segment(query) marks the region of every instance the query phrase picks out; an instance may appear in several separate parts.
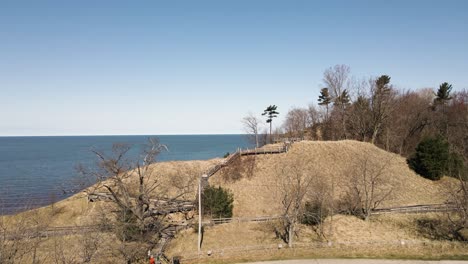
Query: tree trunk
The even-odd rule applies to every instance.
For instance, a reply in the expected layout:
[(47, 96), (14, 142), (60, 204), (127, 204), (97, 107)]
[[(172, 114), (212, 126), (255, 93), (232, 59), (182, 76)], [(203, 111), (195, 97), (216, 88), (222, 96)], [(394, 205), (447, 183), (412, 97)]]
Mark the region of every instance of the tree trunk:
[(255, 133), (255, 140), (257, 149), (259, 146), (258, 136), (258, 132)]
[(272, 123), (270, 120), (270, 145), (272, 142)]
[(371, 141), (372, 145), (373, 143), (374, 145), (377, 138), (378, 133), (380, 126), (381, 125), (376, 125), (378, 126), (374, 126), (373, 133)]
[(294, 229), (294, 223), (291, 222), (289, 227), (288, 240), (288, 247), (291, 248), (293, 247), (293, 243)]
[(328, 120), (329, 106), (330, 105), (326, 104), (326, 111), (325, 122), (329, 121)]
[(346, 124), (345, 109), (343, 109), (342, 112), (342, 127), (343, 131), (344, 139), (347, 139), (347, 133)]

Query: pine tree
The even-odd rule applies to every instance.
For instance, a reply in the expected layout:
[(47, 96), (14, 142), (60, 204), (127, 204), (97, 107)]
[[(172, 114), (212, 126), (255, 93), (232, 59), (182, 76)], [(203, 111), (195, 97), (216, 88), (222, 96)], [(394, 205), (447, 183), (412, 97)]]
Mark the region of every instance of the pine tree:
[(412, 157), (408, 159), (408, 163), (411, 168), (417, 173), (426, 178), (433, 180), (439, 180), (443, 175), (447, 169), (449, 158), (449, 145), (441, 136), (434, 138), (428, 138), (421, 141), (417, 146), (416, 151)]
[(378, 134), (381, 130), (384, 123), (389, 116), (391, 95), (392, 88), (390, 84), (390, 80), (391, 78), (387, 75), (381, 75), (375, 82), (375, 88), (372, 92), (371, 108), (372, 118), (372, 136), (371, 143), (374, 144), (378, 136)]
[(320, 94), (318, 99), (319, 103), (317, 104), (321, 105), (325, 105), (326, 109), (326, 119), (328, 119), (329, 105), (331, 103), (332, 99), (329, 93), (329, 92), (328, 88), (322, 88), (320, 92)]
[(209, 215), (213, 218), (228, 218), (232, 217), (233, 205), (234, 198), (232, 193), (225, 189), (219, 186), (218, 188), (209, 186), (203, 192), (202, 197), (202, 201), (203, 211), (205, 215)]
[(447, 104), (445, 103), (452, 99), (452, 98), (450, 95), (450, 93), (452, 89), (452, 85), (446, 82), (445, 82), (440, 85), (436, 95), (435, 102), (441, 104)]
[(335, 99), (335, 104), (339, 105), (346, 106), (350, 104), (350, 99), (348, 91), (345, 88), (342, 93)]
[(273, 118), (278, 117), (276, 116), (280, 113), (275, 110), (277, 110), (277, 106), (275, 105), (271, 105), (267, 107), (262, 114), (262, 115), (266, 115), (267, 117), (266, 123), (269, 123), (270, 125), (270, 142), (271, 144), (272, 126), (272, 122)]
[(445, 82), (440, 85), (438, 90), (436, 94), (436, 98), (434, 99), (433, 110), (437, 112), (439, 112), (440, 113), (435, 115), (439, 116), (439, 121), (438, 123), (440, 131), (444, 136), (447, 136), (449, 127), (447, 108), (448, 100), (449, 102), (452, 98), (450, 95), (453, 86), (446, 82)]

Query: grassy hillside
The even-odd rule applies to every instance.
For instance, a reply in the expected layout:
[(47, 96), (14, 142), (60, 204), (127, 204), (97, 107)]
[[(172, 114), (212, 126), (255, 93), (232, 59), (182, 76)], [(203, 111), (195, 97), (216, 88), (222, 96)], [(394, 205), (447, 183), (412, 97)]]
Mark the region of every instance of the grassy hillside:
[[(362, 172), (364, 166), (368, 173), (382, 171), (382, 180), (378, 187), (388, 190), (392, 190), (391, 194), (379, 207), (403, 206), (408, 205), (441, 203), (445, 202), (444, 190), (447, 183), (454, 180), (446, 177), (436, 182), (425, 179), (410, 170), (404, 157), (384, 151), (368, 143), (353, 141), (323, 142), (302, 141), (294, 144), (287, 153), (255, 156), (245, 156), (230, 166), (222, 169), (210, 179), (210, 185), (219, 185), (232, 191), (234, 195), (234, 217), (248, 217), (277, 215), (281, 213), (281, 203), (279, 193), (278, 178), (289, 172), (284, 170), (285, 167), (313, 178), (313, 184), (320, 182), (333, 187), (333, 196), (335, 200), (343, 199), (344, 193), (356, 173)], [(427, 228), (427, 223), (438, 223), (439, 214), (425, 214), (423, 215), (388, 215), (374, 216), (371, 221), (365, 221), (354, 216), (340, 215), (326, 218), (324, 223), (325, 237), (319, 237), (310, 226), (300, 225), (297, 230), (296, 243), (314, 243), (326, 240), (344, 243), (359, 244), (359, 246), (350, 248), (346, 245), (341, 245), (342, 249), (312, 249), (321, 257), (390, 257), (445, 258), (444, 254), (462, 255), (466, 250), (466, 245), (453, 246), (446, 241), (434, 246), (432, 230)], [(216, 252), (217, 257), (227, 257), (230, 251), (240, 248), (254, 248), (260, 246), (269, 246), (274, 247), (285, 242), (275, 236), (273, 229), (274, 223), (232, 223), (205, 227), (202, 250)], [(172, 242), (167, 254), (172, 255), (192, 256), (197, 250), (197, 235), (194, 229), (180, 233)], [(239, 253), (248, 259), (289, 258), (294, 256), (317, 257), (306, 250), (302, 253), (285, 251), (281, 253), (277, 250), (268, 250), (256, 255), (255, 250)], [(411, 245), (412, 249), (395, 247), (402, 241), (425, 241), (422, 246)], [(234, 260), (239, 261), (239, 254), (235, 256)], [(433, 250), (448, 247), (448, 250)]]
[[(341, 200), (354, 175), (362, 170), (364, 164), (367, 171), (381, 170), (383, 180), (379, 187), (392, 190), (391, 195), (379, 207), (437, 203), (444, 203), (444, 185), (452, 180), (448, 178), (435, 182), (422, 178), (409, 169), (403, 157), (387, 152), (367, 143), (352, 141), (326, 142), (316, 142), (302, 141), (294, 144), (287, 153), (250, 156), (245, 156), (217, 172), (210, 180), (211, 185), (220, 185), (231, 190), (234, 195), (234, 217), (247, 217), (277, 215), (281, 213), (281, 205), (278, 190), (278, 180), (291, 170), (313, 177), (313, 184), (321, 183), (327, 188), (332, 187), (334, 200)], [(313, 250), (319, 255), (311, 255), (310, 250), (280, 251), (275, 250), (255, 256), (245, 257), (249, 259), (287, 258), (296, 257), (353, 257), (392, 257), (411, 256), (419, 258), (428, 257), (428, 253), (434, 252), (433, 258), (444, 257), (447, 252), (462, 256), (466, 249), (466, 245), (441, 244), (436, 247), (432, 246), (433, 238), (421, 224), (437, 222), (438, 214), (427, 215), (379, 216), (368, 222), (352, 216), (338, 215), (326, 218), (323, 227), (326, 231), (326, 238), (320, 237), (309, 226), (299, 225), (295, 242), (304, 244), (327, 240), (349, 243), (373, 243), (377, 241), (388, 244), (378, 247), (350, 248), (342, 249), (334, 247), (329, 249)], [(45, 207), (36, 209), (13, 216), (2, 217), (2, 222), (12, 227), (22, 221), (28, 226), (38, 225), (51, 227), (60, 226), (88, 225), (98, 223), (100, 214), (108, 208), (108, 203), (102, 202), (88, 203), (86, 197), (82, 192), (67, 199)], [(205, 226), (202, 250), (213, 250), (218, 253), (241, 247), (257, 247), (267, 245), (274, 247), (284, 242), (275, 236), (273, 229), (274, 223), (233, 223), (214, 226)], [(191, 161), (165, 162), (154, 164), (152, 168), (162, 179), (159, 192), (171, 192), (173, 187), (180, 183), (189, 180), (194, 183), (183, 199), (193, 199), (196, 195), (198, 176), (221, 160), (216, 159), (206, 161)], [(187, 229), (178, 234), (168, 247), (168, 256), (190, 256), (197, 252), (197, 235), (194, 229)], [(80, 250), (74, 242), (87, 237), (64, 236), (41, 241), (40, 251), (45, 255), (57, 250), (57, 245), (64, 245), (66, 255), (74, 256)], [(108, 255), (118, 249), (118, 239), (110, 235), (99, 236), (100, 246), (98, 255), (103, 263), (109, 260)], [(427, 241), (431, 248), (412, 249), (393, 247), (402, 240)], [(234, 254), (234, 261), (242, 260), (238, 255), (247, 256), (244, 252)], [(433, 250), (441, 246), (444, 250)], [(129, 185), (135, 184), (131, 179)], [(137, 245), (133, 251), (138, 252)]]
[[(44, 222), (45, 218), (47, 221), (47, 225), (55, 227), (60, 226), (69, 226), (94, 224), (98, 220), (96, 216), (103, 211), (102, 207), (105, 207), (109, 204), (105, 202), (99, 202), (89, 203), (84, 192), (80, 192), (64, 200), (55, 203), (51, 205), (20, 213), (12, 216), (4, 216), (8, 223), (14, 223), (16, 219), (31, 218), (36, 218), (35, 222)], [(152, 169), (155, 170), (154, 176), (158, 176), (163, 181), (158, 191), (171, 192), (172, 186), (177, 185), (177, 181), (182, 178), (194, 178), (195, 185), (181, 198), (188, 199), (195, 199), (197, 187), (196, 183), (199, 176), (210, 167), (220, 161), (216, 159), (204, 161), (173, 161), (156, 163), (152, 165)], [(135, 184), (136, 178), (130, 180), (129, 185)]]
[(296, 167), (329, 186), (333, 184), (335, 200), (343, 195), (344, 190), (349, 183), (353, 173), (360, 168), (364, 161), (367, 161), (367, 166), (371, 168), (383, 168), (383, 174), (384, 182), (381, 186), (392, 190), (391, 197), (380, 205), (382, 207), (437, 203), (445, 202), (442, 190), (446, 178), (441, 181), (435, 182), (422, 178), (409, 169), (404, 158), (398, 155), (387, 152), (368, 143), (353, 141), (322, 142), (318, 141), (302, 141), (294, 144), (289, 152), (281, 154), (250, 156), (244, 156), (232, 166), (223, 169), (210, 179), (210, 184), (223, 186), (233, 191), (235, 199), (234, 216), (238, 217), (245, 216), (253, 216), (274, 215), (279, 213), (276, 181), (284, 172), (280, 169), (285, 165)]

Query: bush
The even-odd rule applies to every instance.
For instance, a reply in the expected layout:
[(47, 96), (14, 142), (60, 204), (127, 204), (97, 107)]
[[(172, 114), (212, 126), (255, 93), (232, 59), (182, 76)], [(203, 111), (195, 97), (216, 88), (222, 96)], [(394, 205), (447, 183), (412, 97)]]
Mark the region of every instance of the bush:
[(315, 202), (310, 202), (310, 201), (305, 203), (305, 206), (304, 211), (305, 209), (304, 215), (301, 222), (304, 224), (313, 226), (316, 225), (321, 224), (326, 217), (330, 215), (330, 209), (326, 207), (323, 203)]
[(156, 220), (148, 222), (143, 225), (139, 224), (134, 214), (129, 210), (119, 210), (115, 212), (117, 217), (117, 221), (112, 225), (109, 220), (103, 219), (99, 226), (101, 231), (105, 230), (106, 231), (113, 229), (115, 232), (118, 239), (122, 241), (128, 241), (126, 242), (135, 241), (141, 242), (148, 241), (153, 241), (158, 235), (158, 233), (161, 229), (160, 221)]
[(227, 190), (220, 187), (217, 188), (209, 186), (203, 191), (202, 198), (202, 206), (204, 215), (208, 215), (214, 218), (228, 218), (232, 217), (233, 205), (233, 194)]
[(446, 172), (449, 158), (449, 145), (444, 139), (440, 137), (434, 138), (427, 138), (421, 141), (416, 148), (416, 153), (410, 157), (407, 161), (409, 166), (417, 173), (426, 178), (433, 180), (439, 180), (443, 175)]

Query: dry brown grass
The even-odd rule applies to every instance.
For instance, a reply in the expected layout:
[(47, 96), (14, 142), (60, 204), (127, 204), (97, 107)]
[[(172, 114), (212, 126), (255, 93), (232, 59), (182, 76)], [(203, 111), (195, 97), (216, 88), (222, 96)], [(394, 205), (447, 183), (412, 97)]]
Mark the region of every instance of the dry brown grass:
[[(234, 195), (234, 217), (249, 216), (274, 215), (279, 213), (279, 204), (276, 194), (275, 178), (280, 176), (278, 167), (282, 164), (289, 164), (298, 163), (305, 172), (323, 180), (329, 184), (334, 183), (335, 189), (335, 198), (340, 197), (356, 165), (364, 157), (369, 159), (371, 166), (385, 166), (385, 176), (387, 183), (393, 190), (392, 198), (383, 203), (381, 207), (412, 205), (419, 204), (441, 203), (445, 201), (442, 189), (445, 182), (452, 180), (444, 178), (440, 181), (434, 182), (423, 178), (416, 174), (408, 167), (404, 158), (396, 154), (390, 153), (378, 148), (371, 144), (355, 141), (322, 142), (318, 141), (302, 141), (294, 144), (288, 153), (256, 156), (253, 165), (251, 157), (242, 157), (238, 165), (238, 169), (234, 167), (223, 169), (210, 179), (210, 184), (221, 185), (233, 191)], [(232, 180), (231, 174), (241, 174), (235, 176), (236, 180)], [(246, 165), (252, 168), (247, 170)]]
[(227, 252), (222, 255), (213, 255), (209, 258), (205, 252), (201, 258), (182, 259), (184, 263), (237, 263), (257, 261), (279, 260), (290, 259), (310, 259), (343, 258), (348, 259), (353, 258), (366, 259), (395, 259), (399, 260), (406, 259), (431, 260), (468, 260), (468, 248), (465, 244), (441, 242), (437, 243), (406, 246), (394, 245), (388, 246), (377, 245), (355, 246), (348, 246), (344, 245), (340, 246), (307, 248), (284, 249), (255, 250), (236, 252), (232, 254)]
[[(325, 142), (310, 142), (304, 141), (294, 144), (288, 153), (245, 157), (214, 175), (210, 180), (210, 184), (222, 186), (231, 190), (234, 194), (234, 217), (246, 217), (276, 215), (281, 213), (277, 192), (276, 178), (281, 176), (279, 168), (283, 164), (297, 164), (307, 173), (329, 184), (333, 183), (335, 188), (334, 197), (338, 200), (342, 195), (352, 172), (363, 158), (368, 159), (370, 166), (385, 166), (385, 186), (394, 189), (390, 199), (382, 203), (381, 207), (441, 203), (445, 201), (444, 188), (451, 179), (447, 178), (435, 182), (422, 178), (409, 169), (404, 158), (398, 155), (386, 152), (368, 143), (353, 141)], [(325, 239), (347, 243), (357, 243), (372, 244), (374, 240), (383, 243), (392, 243), (404, 240), (430, 241), (421, 231), (417, 221), (423, 218), (439, 218), (436, 214), (422, 215), (391, 215), (373, 216), (370, 222), (352, 216), (336, 215), (333, 219), (327, 218), (324, 223)], [(274, 232), (265, 224), (229, 224), (206, 228), (203, 243), (203, 251), (231, 248), (238, 245), (251, 246), (285, 243), (274, 237)], [(362, 246), (358, 249), (348, 248), (344, 251), (335, 249), (322, 249), (317, 251), (321, 257), (353, 257), (362, 256), (386, 257), (407, 255), (422, 258), (430, 251), (435, 258), (443, 255), (443, 251), (435, 252), (427, 247), (416, 250), (396, 249), (389, 246), (375, 248)], [(175, 255), (181, 255), (196, 251), (196, 234), (188, 231), (179, 236), (172, 242), (169, 253)], [(308, 243), (321, 240), (310, 227), (300, 225), (298, 243)], [(459, 247), (454, 247), (453, 254), (461, 254)], [(263, 254), (252, 259), (269, 259)], [(311, 256), (310, 251), (305, 250), (302, 256)], [(289, 258), (295, 254), (285, 253)], [(446, 247), (452, 248), (451, 244), (447, 242)], [(282, 258), (282, 253), (274, 258)]]
[[(14, 227), (21, 223), (24, 228), (32, 228), (36, 227), (45, 228), (65, 226), (72, 226), (91, 225), (100, 223), (100, 216), (110, 210), (112, 203), (104, 202), (97, 202), (89, 203), (84, 191), (66, 199), (53, 204), (14, 215), (8, 216), (0, 216), (3, 224), (9, 227)], [(220, 160), (215, 159), (206, 161), (177, 161), (156, 163), (151, 167), (154, 171), (154, 176), (161, 180), (160, 192), (174, 192), (177, 186), (182, 182), (186, 182), (191, 178), (198, 178), (203, 172)], [(54, 263), (57, 257), (57, 251), (65, 256), (68, 262), (81, 263), (79, 254), (83, 251), (83, 235), (67, 235), (69, 236), (42, 238), (37, 250), (37, 258), (47, 263)], [(102, 233), (98, 235), (100, 244), (99, 249), (92, 263), (122, 263), (122, 257), (116, 258), (111, 256), (118, 256), (119, 241), (114, 235)], [(195, 199), (196, 185), (195, 183), (181, 199)], [(143, 255), (147, 253), (143, 247), (136, 245), (134, 251)], [(32, 253), (28, 252), (24, 259), (27, 263), (31, 263)], [(130, 179), (131, 185), (134, 179)]]
[[(253, 245), (257, 245), (277, 243), (282, 242), (274, 237), (274, 233), (267, 231), (267, 227), (261, 224), (255, 223), (233, 223), (214, 226), (204, 228), (203, 245), (203, 250), (218, 250)], [(176, 239), (171, 244), (167, 253), (172, 256), (178, 255), (191, 254), (197, 251), (197, 232), (193, 229), (188, 229), (176, 235)]]
[[(428, 259), (445, 259), (449, 258), (468, 259), (468, 245), (464, 243), (444, 241), (437, 241), (426, 239), (419, 234), (417, 228), (417, 221), (422, 215), (400, 215), (396, 216), (375, 217), (373, 221), (367, 222), (352, 216), (338, 216), (334, 221), (334, 234), (328, 238), (333, 243), (321, 242), (314, 232), (308, 226), (301, 226), (295, 249), (288, 249), (285, 243), (274, 236), (273, 232), (268, 231), (268, 223), (226, 224), (206, 228), (203, 241), (202, 252), (203, 256), (200, 262), (217, 263), (290, 258), (355, 258), (359, 257), (370, 258), (405, 258)], [(197, 256), (197, 235), (192, 229), (179, 234), (174, 241), (173, 240), (167, 253), (171, 256), (181, 256), (185, 258), (193, 258)], [(436, 218), (440, 217), (434, 213), (422, 217)], [(283, 249), (277, 250), (277, 244), (283, 244)], [(213, 256), (207, 257), (207, 251), (213, 251)], [(406, 241), (402, 246), (401, 241)]]
[[(387, 215), (373, 216), (372, 221), (367, 221), (351, 216), (335, 216), (333, 220), (333, 233), (327, 235), (327, 240), (332, 242), (331, 246), (321, 239), (307, 226), (300, 226), (295, 249), (288, 249), (284, 242), (276, 238), (270, 229), (268, 223), (254, 223), (244, 224), (232, 223), (206, 228), (203, 241), (202, 250), (203, 257), (199, 262), (214, 263), (235, 262), (253, 260), (262, 260), (292, 258), (355, 258), (359, 257), (370, 258), (405, 258), (428, 259), (468, 259), (468, 244), (459, 242), (452, 242), (444, 240), (432, 240), (422, 235), (417, 220), (426, 219), (439, 219), (439, 214), (431, 213), (422, 215)], [(187, 258), (194, 258), (197, 254), (197, 235), (192, 229), (179, 234), (171, 243), (168, 254), (172, 256), (181, 256)], [(213, 251), (213, 256), (207, 258), (207, 251)], [(282, 243), (283, 249), (279, 250), (275, 246)], [(328, 230), (330, 223), (329, 217), (325, 224)], [(270, 249), (261, 249), (265, 247)]]
[[(210, 179), (211, 185), (221, 185), (233, 191), (234, 195), (234, 217), (274, 215), (279, 213), (279, 206), (275, 194), (275, 177), (278, 177), (278, 166), (285, 163), (293, 163), (300, 160), (304, 170), (328, 182), (333, 179), (336, 185), (335, 197), (340, 195), (340, 183), (349, 178), (349, 174), (358, 157), (366, 154), (376, 163), (388, 163), (387, 176), (395, 191), (391, 200), (386, 202), (381, 206), (395, 206), (444, 202), (443, 189), (445, 183), (452, 179), (445, 178), (437, 182), (427, 180), (417, 175), (409, 169), (404, 158), (398, 155), (386, 152), (368, 143), (353, 141), (323, 142), (313, 141), (302, 141), (294, 144), (288, 153), (242, 157), (240, 161), (229, 167), (224, 168)], [(54, 209), (50, 206), (43, 207), (32, 211), (37, 211), (41, 214), (51, 216), (49, 219), (52, 226), (77, 225), (86, 223), (95, 216), (94, 211), (98, 211), (98, 203), (88, 203), (84, 194), (80, 193), (54, 204)], [(215, 159), (206, 161), (176, 161), (155, 163), (153, 167), (158, 177), (163, 180), (161, 188), (170, 192), (172, 187), (182, 178), (198, 178), (201, 173), (221, 160)], [(193, 180), (193, 187), (189, 193), (182, 198), (191, 199), (195, 196), (197, 181)], [(231, 174), (238, 174), (236, 179), (232, 179)]]
[[(44, 219), (39, 221), (46, 221), (48, 226), (65, 226), (88, 225), (96, 223), (98, 216), (103, 212), (103, 208), (109, 207), (109, 203), (105, 202), (99, 202), (89, 203), (85, 194), (81, 192), (64, 200), (55, 203), (51, 205), (24, 212), (11, 216), (2, 216), (8, 219), (8, 223), (14, 223), (16, 219), (25, 218)], [(152, 165), (152, 169), (156, 172), (152, 175), (161, 179), (161, 186), (159, 191), (175, 192), (173, 187), (179, 183), (177, 182), (188, 177), (197, 178), (201, 175), (201, 173), (220, 160), (215, 159), (205, 161), (178, 161), (162, 162)], [(184, 199), (194, 199), (196, 190), (196, 181), (192, 189), (185, 195), (180, 198)], [(137, 179), (130, 179), (132, 181)]]
[[(220, 171), (210, 179), (210, 184), (223, 186), (234, 192), (234, 217), (276, 215), (280, 213), (280, 205), (276, 194), (277, 188), (275, 179), (280, 175), (280, 167), (284, 164), (297, 164), (306, 172), (328, 184), (335, 183), (335, 198), (339, 198), (356, 163), (365, 155), (375, 167), (385, 163), (387, 184), (394, 189), (392, 199), (383, 203), (381, 207), (436, 203), (444, 203), (443, 187), (452, 179), (445, 178), (437, 182), (424, 179), (409, 169), (404, 158), (384, 151), (370, 144), (353, 141), (341, 141), (337, 142), (296, 142), (288, 153), (243, 157), (234, 164)], [(333, 225), (328, 217), (324, 224), (326, 239), (353, 243), (363, 241), (370, 243), (374, 241), (392, 242), (402, 240), (430, 241), (421, 231), (417, 223), (421, 215), (378, 216), (367, 222), (353, 216), (333, 216)], [(442, 242), (436, 249), (431, 242), (427, 246), (401, 247), (388, 246), (380, 247), (371, 246), (361, 247), (332, 248), (281, 250), (239, 253), (247, 259), (276, 259), (296, 257), (380, 257), (405, 256), (419, 258), (444, 258), (445, 254), (466, 255), (466, 246)], [(276, 238), (269, 225), (265, 223), (250, 223), (246, 224), (227, 224), (205, 228), (203, 250), (220, 250), (243, 246), (272, 245), (284, 242)], [(95, 223), (106, 202), (88, 203), (85, 195), (81, 193), (52, 205), (7, 218), (13, 223), (16, 218), (35, 216), (47, 222), (48, 226), (86, 225)], [(216, 159), (207, 161), (167, 162), (158, 163), (152, 166), (162, 180), (161, 191), (174, 192), (173, 187), (183, 181), (192, 180), (194, 185), (183, 199), (193, 199), (195, 195), (197, 180), (201, 173), (221, 160)], [(190, 255), (197, 251), (197, 235), (192, 229), (179, 233), (169, 246), (168, 255)], [(310, 227), (300, 225), (297, 243), (309, 243), (321, 240)], [(244, 258), (226, 256), (221, 260), (214, 258), (214, 262), (235, 261), (242, 261)], [(103, 243), (112, 244), (115, 238), (107, 237)], [(72, 235), (67, 243), (71, 243), (69, 247), (74, 248)], [(51, 250), (50, 245), (42, 247), (42, 250)]]

